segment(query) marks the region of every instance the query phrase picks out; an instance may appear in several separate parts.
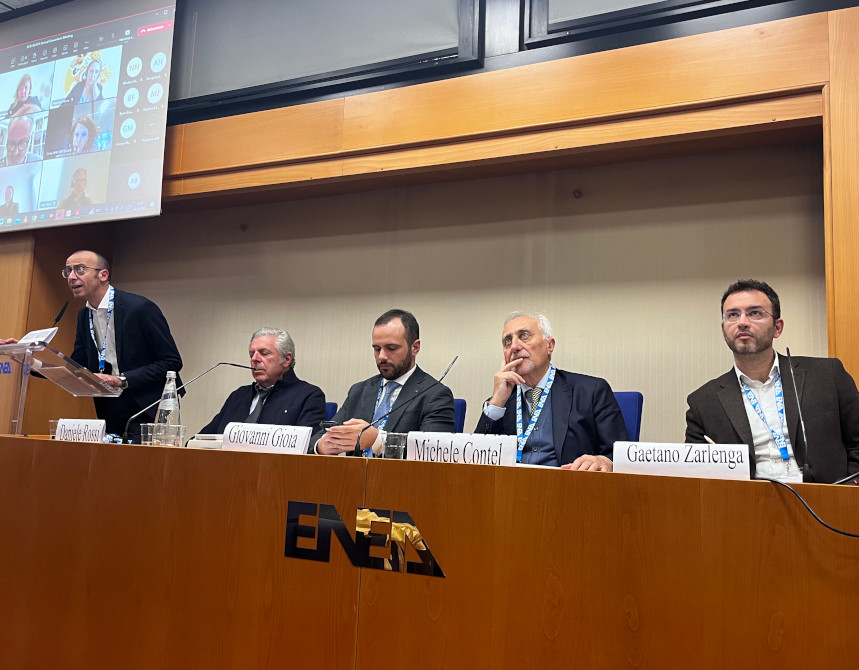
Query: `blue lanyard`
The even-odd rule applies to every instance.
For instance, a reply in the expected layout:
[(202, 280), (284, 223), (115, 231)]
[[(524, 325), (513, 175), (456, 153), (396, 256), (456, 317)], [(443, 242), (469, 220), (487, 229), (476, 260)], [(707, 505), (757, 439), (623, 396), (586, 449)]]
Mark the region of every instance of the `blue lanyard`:
[[(104, 374), (106, 355), (106, 346), (109, 329), (109, 325), (114, 305), (114, 288), (111, 286), (108, 293), (108, 306), (105, 329), (102, 347), (98, 352), (99, 366), (99, 372)], [(89, 309), (89, 327), (94, 346), (98, 349), (93, 322), (93, 310)]]
[(550, 367), (546, 385), (543, 390), (539, 400), (531, 416), (527, 429), (523, 434), (522, 403), (522, 388), (517, 386), (516, 405), (517, 439), (518, 446), (517, 451), (517, 463), (521, 461), (523, 449), (538, 420), (554, 380), (556, 369), (552, 364)]
[(755, 394), (745, 383), (741, 381), (741, 387), (753, 409), (770, 432), (783, 460), (788, 461), (790, 457), (788, 451), (784, 434), (785, 426), (785, 409), (782, 384), (780, 378), (780, 373), (778, 373), (774, 385), (776, 405), (780, 423), (781, 432), (779, 433), (769, 426), (759, 402)]

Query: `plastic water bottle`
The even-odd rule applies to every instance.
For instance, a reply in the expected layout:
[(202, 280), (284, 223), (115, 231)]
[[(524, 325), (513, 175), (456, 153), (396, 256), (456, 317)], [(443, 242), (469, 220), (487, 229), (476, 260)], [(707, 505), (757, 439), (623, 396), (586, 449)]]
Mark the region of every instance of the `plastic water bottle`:
[(166, 377), (166, 381), (161, 399), (158, 405), (155, 423), (173, 426), (181, 425), (179, 399), (177, 392), (176, 381), (177, 373), (174, 371), (168, 371)]

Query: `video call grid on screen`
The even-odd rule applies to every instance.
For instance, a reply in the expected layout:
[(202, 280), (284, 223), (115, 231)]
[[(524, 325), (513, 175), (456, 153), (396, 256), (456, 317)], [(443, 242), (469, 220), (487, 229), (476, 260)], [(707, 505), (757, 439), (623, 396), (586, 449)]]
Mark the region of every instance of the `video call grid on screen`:
[[(66, 31), (0, 49), (0, 232), (160, 214), (165, 129), (175, 6), (171, 5)], [(49, 24), (49, 9), (30, 16), (43, 16)], [(4, 25), (4, 32), (15, 26), (15, 20)]]

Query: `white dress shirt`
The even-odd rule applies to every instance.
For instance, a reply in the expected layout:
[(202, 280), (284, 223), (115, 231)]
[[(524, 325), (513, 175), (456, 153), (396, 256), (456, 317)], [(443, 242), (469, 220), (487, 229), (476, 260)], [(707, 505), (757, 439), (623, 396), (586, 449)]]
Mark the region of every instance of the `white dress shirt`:
[(101, 351), (104, 340), (105, 329), (107, 328), (107, 338), (105, 356), (106, 362), (110, 364), (112, 369), (111, 375), (118, 376), (121, 372), (118, 365), (116, 346), (115, 327), (115, 320), (116, 314), (115, 305), (108, 325), (107, 318), (110, 290), (113, 288), (109, 285), (98, 307), (94, 307), (87, 301), (86, 306), (91, 312), (95, 337), (94, 343), (97, 354)]
[[(744, 382), (756, 396), (760, 407), (771, 429), (783, 433), (790, 458), (786, 463), (782, 458), (781, 454), (769, 429), (756, 412), (741, 386), (745, 409), (752, 433), (756, 467), (756, 475), (779, 480), (801, 478), (801, 472), (795, 459), (787, 425), (782, 426), (776, 405), (775, 390), (775, 381), (780, 372), (778, 355), (775, 359), (767, 380), (763, 382), (751, 379), (734, 366), (738, 379), (738, 383)], [(784, 380), (782, 379), (783, 393), (787, 393)]]

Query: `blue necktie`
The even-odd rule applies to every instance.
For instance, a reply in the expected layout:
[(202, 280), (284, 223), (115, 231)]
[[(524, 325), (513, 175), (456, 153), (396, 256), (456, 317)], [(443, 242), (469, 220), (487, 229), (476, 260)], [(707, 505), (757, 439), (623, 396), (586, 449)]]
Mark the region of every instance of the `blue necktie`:
[(398, 382), (388, 381), (385, 385), (382, 397), (375, 410), (373, 417), (373, 423), (379, 430), (383, 430), (388, 420), (386, 419), (376, 424), (376, 421), (390, 412), (393, 404), (393, 392), (401, 386)]

